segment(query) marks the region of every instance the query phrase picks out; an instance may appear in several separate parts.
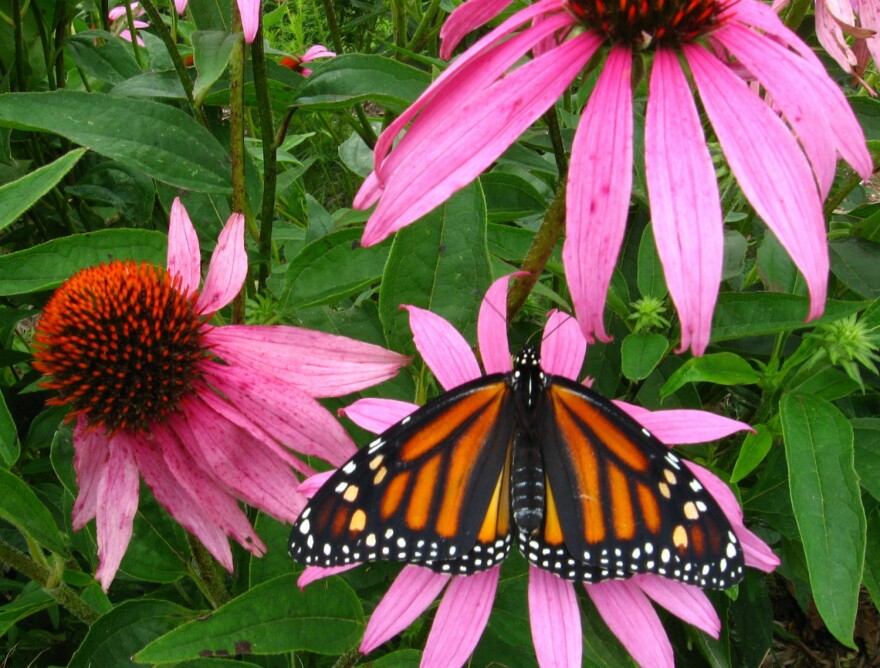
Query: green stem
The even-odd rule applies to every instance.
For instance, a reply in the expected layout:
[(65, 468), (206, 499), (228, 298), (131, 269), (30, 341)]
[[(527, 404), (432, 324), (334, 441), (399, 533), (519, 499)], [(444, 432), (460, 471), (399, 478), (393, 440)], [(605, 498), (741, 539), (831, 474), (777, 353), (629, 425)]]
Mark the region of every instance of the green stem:
[(131, 43), (139, 69), (144, 70), (144, 64), (140, 48), (137, 39), (138, 37), (136, 28), (134, 24), (134, 18), (130, 2), (125, 2), (125, 8), (126, 18), (131, 39)]
[(823, 208), (823, 213), (826, 220), (830, 220), (834, 211), (841, 203), (861, 182), (861, 176), (854, 172), (836, 191), (834, 194), (827, 199)]
[(563, 235), (565, 227), (565, 193), (566, 181), (563, 177), (560, 182), (555, 196), (548, 209), (541, 226), (521, 266), (521, 270), (528, 272), (528, 276), (516, 278), (509, 292), (507, 305), (508, 311), (508, 318), (510, 322), (523, 305), (538, 279), (554, 248)]
[(274, 125), (268, 91), (268, 80), (263, 42), (263, 30), (261, 21), (251, 49), (254, 82), (257, 99), (257, 108), (260, 124), (260, 134), (262, 141), (263, 165), (263, 190), (259, 237), (259, 255), (261, 263), (259, 267), (258, 278), (259, 290), (265, 290), (270, 272), (277, 176), (276, 149), (274, 141)]
[(109, 0), (101, 0), (100, 2), (101, 22), (104, 30), (110, 33), (111, 27), (111, 23), (109, 17)]
[[(406, 13), (404, 4), (404, 0), (391, 0), (391, 12), (393, 36), (395, 45), (399, 47), (404, 47), (406, 43)], [(398, 50), (395, 54), (395, 59), (400, 59), (401, 55)]]
[[(55, 24), (54, 57), (55, 76), (57, 88), (61, 89), (66, 88), (66, 84), (64, 66), (64, 45), (66, 40), (67, 20), (67, 3), (63, 0), (57, 0), (55, 7), (54, 18)], [(109, 32), (109, 20), (105, 15), (103, 23)]]
[(17, 86), (17, 90), (22, 91), (26, 91), (26, 84), (24, 72), (24, 53), (22, 28), (23, 20), (20, 0), (12, 0), (13, 36), (14, 41), (15, 67)]
[(8, 564), (11, 568), (39, 584), (62, 606), (83, 622), (89, 625), (98, 620), (99, 614), (89, 606), (85, 602), (79, 595), (58, 579), (58, 573), (51, 568), (44, 566), (4, 541), (0, 540), (0, 563)]
[(564, 144), (561, 133), (557, 111), (554, 104), (545, 114), (544, 119), (547, 124), (556, 163), (560, 178), (564, 179), (567, 174), (568, 164)]
[(197, 538), (187, 532), (187, 537), (193, 554), (196, 571), (196, 583), (208, 599), (210, 603), (215, 609), (220, 607), (229, 601), (231, 597), (225, 585), (225, 572), (222, 567), (205, 548)]
[[(244, 78), (246, 53), (241, 18), (236, 3), (234, 3), (232, 32), (238, 36), (232, 48), (229, 64), (230, 90), (230, 156), (232, 172), (232, 211), (248, 217), (246, 186), (244, 130)], [(244, 287), (232, 302), (232, 322), (238, 324), (244, 321), (246, 290)]]
[(440, 0), (432, 0), (422, 17), (412, 37), (406, 46), (409, 51), (415, 51), (419, 50), (422, 41), (433, 26), (433, 21), (440, 6)]
[(351, 668), (360, 662), (361, 654), (357, 648), (353, 648), (342, 655), (341, 655), (332, 668)]

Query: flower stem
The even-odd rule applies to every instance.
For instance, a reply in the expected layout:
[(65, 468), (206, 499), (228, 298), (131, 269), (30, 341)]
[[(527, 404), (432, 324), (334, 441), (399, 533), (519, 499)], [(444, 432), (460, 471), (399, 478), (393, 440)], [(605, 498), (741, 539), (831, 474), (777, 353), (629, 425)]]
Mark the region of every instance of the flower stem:
[(187, 532), (187, 537), (193, 554), (196, 570), (196, 583), (208, 599), (210, 603), (215, 609), (220, 607), (229, 601), (231, 597), (225, 586), (225, 573), (220, 565), (197, 538)]
[(565, 226), (565, 197), (566, 181), (563, 177), (560, 182), (555, 196), (548, 209), (541, 226), (521, 266), (521, 270), (528, 272), (528, 276), (519, 277), (515, 279), (509, 293), (507, 305), (509, 322), (523, 305), (538, 279), (552, 252), (557, 243), (563, 237)]
[[(240, 14), (234, 2), (232, 33), (238, 35), (232, 48), (229, 62), (230, 108), (230, 155), (232, 174), (232, 210), (248, 218), (247, 207), (244, 131), (245, 127), (244, 110), (244, 91), (245, 47)], [(245, 286), (232, 302), (232, 322), (238, 324), (244, 322), (244, 310), (246, 294)]]
[(861, 176), (854, 172), (847, 180), (843, 182), (833, 195), (826, 200), (823, 210), (823, 215), (826, 220), (830, 220), (834, 211), (843, 201), (861, 182)]
[(138, 41), (137, 29), (134, 24), (134, 17), (130, 2), (125, 2), (125, 9), (126, 19), (128, 23), (128, 29), (135, 58), (139, 68), (143, 71), (144, 64)]
[(568, 163), (565, 148), (560, 128), (557, 110), (554, 104), (544, 115), (544, 119), (547, 124), (550, 138), (559, 175), (562, 180), (567, 176)]
[(83, 622), (89, 625), (98, 620), (99, 614), (93, 609), (75, 592), (59, 580), (58, 574), (50, 568), (39, 563), (4, 541), (0, 540), (0, 563), (6, 564), (23, 575), (38, 583), (62, 606)]

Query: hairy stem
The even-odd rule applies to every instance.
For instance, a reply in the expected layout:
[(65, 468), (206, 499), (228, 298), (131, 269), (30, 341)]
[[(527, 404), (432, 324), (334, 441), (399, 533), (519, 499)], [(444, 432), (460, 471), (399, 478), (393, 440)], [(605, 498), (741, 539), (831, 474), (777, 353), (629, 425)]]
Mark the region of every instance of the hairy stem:
[(231, 597), (225, 585), (225, 572), (222, 567), (213, 557), (197, 538), (187, 532), (187, 537), (193, 554), (197, 578), (196, 583), (208, 599), (210, 603), (215, 609), (220, 607), (229, 601)]

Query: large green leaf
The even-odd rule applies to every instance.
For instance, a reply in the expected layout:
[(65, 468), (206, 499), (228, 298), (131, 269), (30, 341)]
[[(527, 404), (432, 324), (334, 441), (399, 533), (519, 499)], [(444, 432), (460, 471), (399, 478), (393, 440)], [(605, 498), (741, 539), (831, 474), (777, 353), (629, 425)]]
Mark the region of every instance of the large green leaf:
[(18, 621), (49, 607), (55, 603), (55, 599), (50, 594), (35, 583), (31, 583), (23, 592), (11, 601), (0, 607), (0, 637), (4, 636), (12, 625)]
[(665, 298), (668, 292), (662, 267), (656, 247), (652, 226), (646, 226), (643, 230), (638, 250), (637, 283), (642, 297), (651, 297), (659, 300)]
[(117, 84), (142, 73), (130, 49), (123, 45), (119, 38), (103, 30), (92, 30), (70, 36), (67, 40), (67, 49), (72, 59), (88, 76), (111, 85)]
[(236, 34), (230, 34), (225, 31), (200, 31), (193, 32), (191, 39), (194, 53), (194, 61), (198, 74), (195, 84), (193, 95), (197, 100), (202, 98), (225, 71), (234, 44), (240, 37)]
[(425, 72), (380, 55), (344, 54), (324, 63), (308, 80), (296, 102), (297, 106), (312, 109), (344, 109), (364, 100), (370, 100), (400, 112), (418, 97), (430, 82), (430, 76)]
[(830, 249), (831, 271), (851, 289), (860, 296), (867, 299), (875, 299), (880, 297), (880, 263), (876, 260), (880, 254), (880, 244), (858, 238), (833, 240), (829, 242)]
[(629, 333), (624, 339), (621, 348), (622, 371), (627, 380), (638, 381), (647, 378), (669, 349), (669, 342), (663, 335), (652, 332)]
[(4, 397), (0, 393), (0, 468), (9, 468), (17, 461), (20, 454), (20, 446), (18, 440), (16, 425), (7, 405)]
[(480, 176), (480, 182), (484, 191), (487, 205), (488, 221), (495, 223), (516, 220), (525, 216), (544, 212), (547, 206), (546, 198), (526, 179), (516, 174), (500, 172), (492, 172)]
[(40, 500), (27, 483), (13, 473), (4, 469), (0, 469), (0, 517), (25, 532), (41, 545), (57, 553), (66, 555), (68, 551), (67, 543), (64, 536), (59, 530), (49, 510)]
[(158, 232), (130, 229), (117, 229), (74, 235), (53, 240), (22, 251), (0, 256), (0, 296), (23, 294), (56, 288), (67, 278), (77, 271), (116, 259), (131, 259), (164, 265), (167, 251), (167, 236)]
[(379, 297), (380, 315), (389, 345), (396, 350), (413, 350), (407, 315), (399, 310), (401, 305), (416, 305), (444, 317), (469, 339), (475, 332), (475, 315), (491, 280), (486, 239), (486, 207), (480, 183), (474, 183), (455, 194), (444, 204), (411, 225), (397, 232), (385, 270)]
[(841, 412), (829, 402), (810, 396), (788, 393), (780, 401), (780, 413), (790, 480), (791, 499), (808, 566), (810, 583), (817, 609), (832, 634), (843, 644), (855, 648), (853, 633), (866, 546), (866, 520), (854, 463), (852, 427)]
[(145, 100), (137, 100), (97, 93), (58, 90), (44, 93), (16, 93), (0, 96), (0, 125), (27, 130), (37, 130), (59, 134), (76, 143), (142, 171), (158, 180), (180, 188), (198, 191), (225, 194), (231, 192), (228, 156), (217, 140), (191, 117), (174, 107)]
[(855, 466), (861, 486), (876, 499), (880, 501), (880, 418), (858, 418), (852, 420), (854, 435), (855, 457)]
[(0, 187), (0, 230), (14, 222), (61, 180), (85, 153), (85, 149), (77, 149), (17, 180)]
[(665, 397), (670, 395), (687, 383), (704, 382), (710, 382), (726, 385), (755, 384), (761, 379), (761, 375), (743, 358), (733, 353), (723, 352), (690, 359), (671, 375), (661, 389), (661, 396)]
[(214, 612), (184, 625), (156, 640), (136, 655), (135, 660), (141, 662), (164, 663), (209, 656), (228, 656), (232, 654), (269, 654), (303, 650), (326, 654), (338, 654), (350, 648), (358, 639), (363, 630), (363, 609), (355, 592), (340, 578), (331, 578), (314, 583), (303, 590), (298, 588), (295, 575), (290, 574), (274, 579), (252, 588)]

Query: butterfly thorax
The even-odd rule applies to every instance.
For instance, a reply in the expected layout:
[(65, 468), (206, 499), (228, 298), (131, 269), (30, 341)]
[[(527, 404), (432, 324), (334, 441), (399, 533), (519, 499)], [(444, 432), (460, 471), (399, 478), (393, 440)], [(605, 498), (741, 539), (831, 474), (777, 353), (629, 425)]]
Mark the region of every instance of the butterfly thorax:
[(514, 431), (512, 450), (511, 477), (511, 503), (514, 520), (518, 528), (530, 534), (539, 529), (543, 521), (545, 498), (545, 476), (543, 459), (539, 445), (535, 437), (535, 418), (537, 405), (541, 400), (547, 377), (541, 369), (538, 356), (533, 348), (524, 348), (514, 360), (514, 371), (510, 380), (516, 406), (517, 427)]

